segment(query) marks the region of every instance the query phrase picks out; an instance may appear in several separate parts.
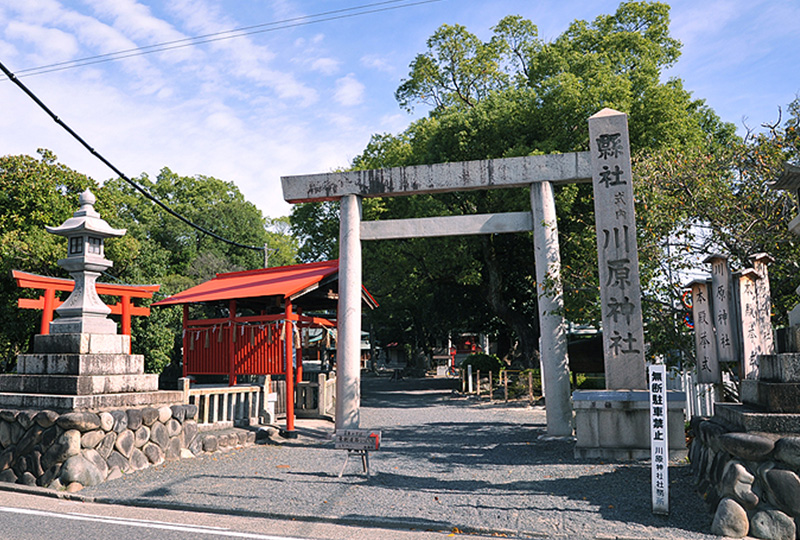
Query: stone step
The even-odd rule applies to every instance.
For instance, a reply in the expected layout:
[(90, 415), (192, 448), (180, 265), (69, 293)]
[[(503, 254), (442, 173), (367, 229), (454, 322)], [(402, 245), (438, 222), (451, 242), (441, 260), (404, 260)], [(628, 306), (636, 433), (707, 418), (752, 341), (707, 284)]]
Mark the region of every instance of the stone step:
[(118, 375), (29, 375), (9, 374), (11, 375), (0, 375), (0, 392), (5, 392), (80, 395), (105, 394), (131, 392), (146, 392), (158, 390), (158, 374)]
[(23, 354), (18, 356), (17, 363), (17, 373), (22, 374), (83, 375), (135, 375), (144, 373), (144, 355), (116, 354), (70, 354)]
[(733, 429), (739, 431), (771, 433), (800, 433), (800, 414), (792, 413), (770, 413), (745, 404), (715, 403), (715, 417)]
[(119, 334), (64, 334), (34, 335), (34, 353), (64, 353), (87, 354), (130, 354), (130, 336)]
[(788, 413), (800, 413), (800, 382), (768, 382), (761, 380), (742, 380), (741, 385), (741, 399), (743, 403), (763, 407), (765, 412)]
[(140, 392), (118, 393), (87, 396), (21, 393), (0, 393), (0, 402), (5, 408), (39, 410), (50, 410), (58, 412), (91, 410), (96, 411), (140, 407), (154, 407), (164, 405), (174, 405), (183, 403), (183, 393), (179, 391), (155, 391), (151, 392)]

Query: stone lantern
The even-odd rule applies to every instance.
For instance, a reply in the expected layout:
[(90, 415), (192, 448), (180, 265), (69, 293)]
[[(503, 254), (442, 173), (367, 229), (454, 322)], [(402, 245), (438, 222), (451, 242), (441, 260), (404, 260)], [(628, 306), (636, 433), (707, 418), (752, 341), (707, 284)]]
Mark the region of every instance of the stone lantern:
[(106, 316), (112, 311), (101, 300), (97, 294), (95, 284), (97, 279), (103, 271), (114, 265), (104, 257), (104, 238), (119, 237), (126, 233), (126, 229), (114, 229), (104, 220), (94, 208), (96, 197), (87, 189), (79, 196), (80, 208), (59, 227), (45, 227), (50, 233), (66, 237), (68, 241), (68, 253), (66, 258), (58, 261), (59, 266), (67, 270), (75, 281), (74, 290), (63, 304), (55, 310), (59, 318), (50, 323), (50, 334), (117, 334), (117, 324)]

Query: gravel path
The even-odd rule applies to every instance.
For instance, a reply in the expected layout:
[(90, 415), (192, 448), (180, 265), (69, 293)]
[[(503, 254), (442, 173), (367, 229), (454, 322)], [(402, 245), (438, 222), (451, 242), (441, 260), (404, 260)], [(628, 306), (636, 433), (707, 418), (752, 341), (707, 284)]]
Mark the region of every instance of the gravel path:
[(408, 529), (494, 534), (526, 538), (615, 539), (713, 539), (709, 532), (711, 519), (694, 487), (688, 466), (676, 465), (670, 468), (671, 514), (666, 518), (650, 513), (649, 465), (637, 463), (607, 463), (573, 458), (573, 442), (539, 440), (545, 432), (545, 414), (543, 408), (460, 397), (451, 390), (454, 381), (431, 379), (392, 382), (385, 379), (363, 379), (362, 426), (382, 430), (382, 449), (370, 454), (371, 478), (363, 476), (359, 459), (350, 459), (343, 478), (338, 478), (347, 453), (335, 450), (326, 438), (333, 426), (318, 422), (306, 423), (298, 439), (281, 445), (258, 446), (161, 465), (80, 492), (85, 496), (111, 502), (324, 521)]

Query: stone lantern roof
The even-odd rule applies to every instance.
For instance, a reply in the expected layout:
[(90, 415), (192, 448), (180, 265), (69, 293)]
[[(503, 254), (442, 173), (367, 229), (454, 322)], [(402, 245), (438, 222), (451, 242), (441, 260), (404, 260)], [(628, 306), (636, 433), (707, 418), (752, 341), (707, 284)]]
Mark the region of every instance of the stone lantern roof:
[(107, 222), (101, 218), (99, 214), (94, 208), (96, 201), (96, 197), (87, 188), (79, 197), (80, 208), (68, 219), (61, 225), (57, 227), (46, 226), (46, 230), (50, 233), (61, 236), (69, 237), (79, 234), (88, 233), (100, 237), (118, 237), (122, 236), (126, 233), (126, 229), (114, 229)]

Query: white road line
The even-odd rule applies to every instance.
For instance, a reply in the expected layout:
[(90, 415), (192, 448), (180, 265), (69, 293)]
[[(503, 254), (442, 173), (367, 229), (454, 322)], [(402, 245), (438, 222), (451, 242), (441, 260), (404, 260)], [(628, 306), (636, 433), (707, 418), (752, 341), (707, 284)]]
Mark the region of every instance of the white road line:
[(19, 508), (0, 507), (0, 512), (59, 518), (67, 520), (96, 522), (101, 523), (122, 525), (141, 528), (170, 530), (180, 532), (189, 532), (231, 538), (242, 538), (256, 540), (311, 540), (306, 538), (282, 536), (265, 535), (232, 531), (222, 528), (191, 525), (192, 526), (153, 521), (138, 520), (127, 518), (115, 518), (82, 514), (64, 514)]

